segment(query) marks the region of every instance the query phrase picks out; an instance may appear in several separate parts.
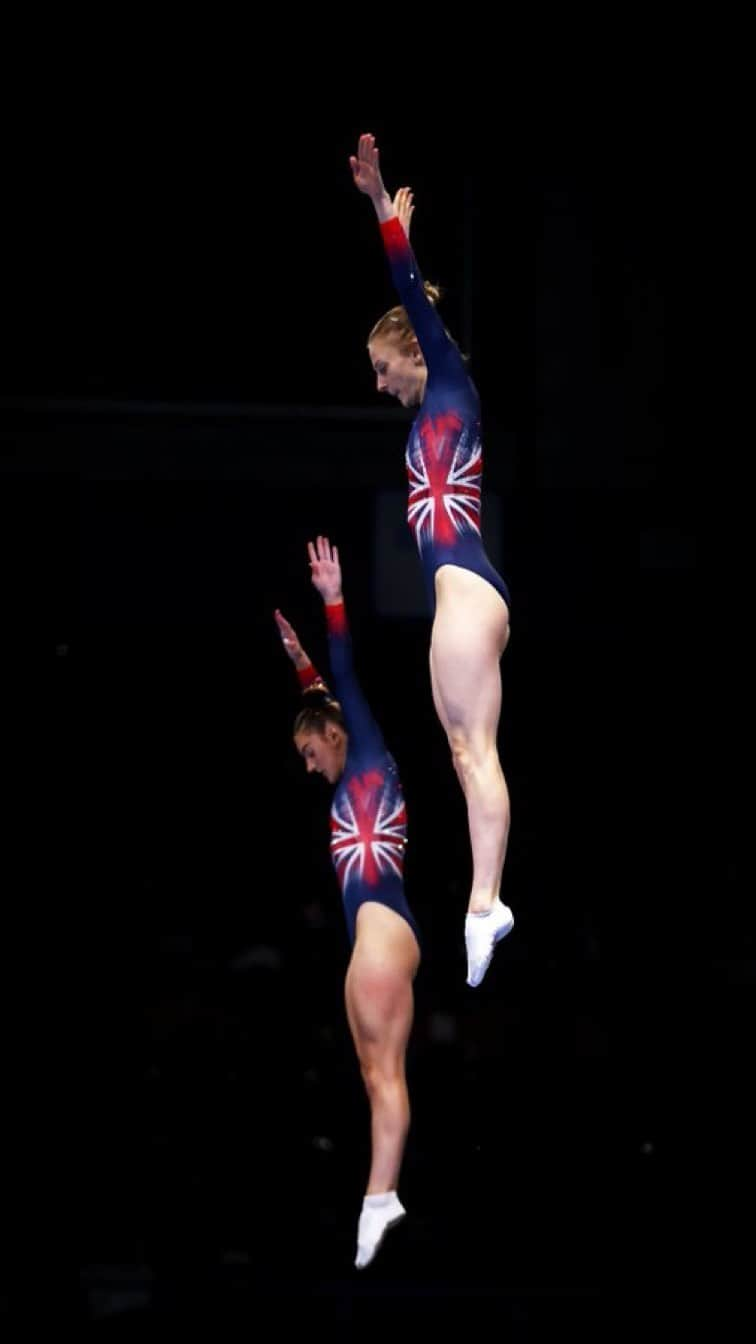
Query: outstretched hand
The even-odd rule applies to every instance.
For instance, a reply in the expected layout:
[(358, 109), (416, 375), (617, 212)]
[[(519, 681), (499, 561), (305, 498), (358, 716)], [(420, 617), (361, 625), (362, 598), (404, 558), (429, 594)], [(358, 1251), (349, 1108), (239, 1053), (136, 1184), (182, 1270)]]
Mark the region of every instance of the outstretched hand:
[(341, 571), (337, 548), (330, 545), (329, 538), (318, 536), (315, 544), (308, 542), (312, 582), (326, 604), (340, 601), (342, 596)]
[(278, 608), (273, 614), (279, 631), (284, 649), (291, 660), (297, 667), (307, 665), (309, 660), (294, 629)]
[(385, 194), (385, 189), (380, 169), (379, 152), (375, 144), (375, 137), (370, 133), (360, 136), (357, 155), (349, 158), (354, 182), (358, 190), (371, 197), (374, 201)]
[(411, 220), (414, 209), (413, 194), (411, 188), (407, 187), (402, 187), (397, 190), (393, 203), (393, 207), (404, 231), (407, 238), (409, 241)]

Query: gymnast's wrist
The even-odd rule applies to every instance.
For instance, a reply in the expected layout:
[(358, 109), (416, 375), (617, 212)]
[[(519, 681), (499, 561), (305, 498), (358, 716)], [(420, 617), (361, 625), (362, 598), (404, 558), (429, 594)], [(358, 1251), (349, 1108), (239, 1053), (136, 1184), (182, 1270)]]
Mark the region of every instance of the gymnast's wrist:
[(396, 214), (392, 200), (385, 188), (377, 195), (372, 197), (373, 203), (379, 222), (384, 223)]

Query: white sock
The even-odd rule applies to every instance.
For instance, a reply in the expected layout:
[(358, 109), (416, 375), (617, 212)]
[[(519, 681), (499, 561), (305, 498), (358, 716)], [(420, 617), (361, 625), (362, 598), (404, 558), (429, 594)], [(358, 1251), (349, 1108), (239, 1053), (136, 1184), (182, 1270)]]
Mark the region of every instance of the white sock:
[(474, 987), (481, 983), (491, 961), (496, 943), (510, 932), (514, 923), (514, 918), (510, 909), (497, 897), (489, 911), (477, 913), (468, 913), (465, 922), (465, 937), (468, 967), (467, 984)]
[(405, 1216), (405, 1210), (399, 1200), (395, 1190), (383, 1193), (365, 1196), (358, 1226), (356, 1268), (363, 1268), (368, 1265), (375, 1255), (387, 1231)]

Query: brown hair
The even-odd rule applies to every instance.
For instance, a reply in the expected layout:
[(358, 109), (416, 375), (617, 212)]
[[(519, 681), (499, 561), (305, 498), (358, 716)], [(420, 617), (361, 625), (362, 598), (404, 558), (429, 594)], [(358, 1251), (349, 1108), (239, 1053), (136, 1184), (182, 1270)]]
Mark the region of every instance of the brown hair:
[(323, 736), (329, 723), (335, 724), (346, 731), (346, 728), (340, 704), (320, 688), (306, 693), (306, 704), (298, 713), (294, 723), (293, 732), (294, 738), (301, 733), (314, 732)]

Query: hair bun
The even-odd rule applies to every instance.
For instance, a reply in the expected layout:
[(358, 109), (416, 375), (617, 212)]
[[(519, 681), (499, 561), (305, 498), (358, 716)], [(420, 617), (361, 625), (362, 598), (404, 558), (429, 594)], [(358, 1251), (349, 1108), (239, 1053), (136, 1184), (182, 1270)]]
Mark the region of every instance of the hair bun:
[(315, 683), (302, 690), (303, 698), (306, 698), (308, 705), (315, 703), (315, 705), (330, 706), (340, 710), (340, 703), (333, 697), (325, 686)]

